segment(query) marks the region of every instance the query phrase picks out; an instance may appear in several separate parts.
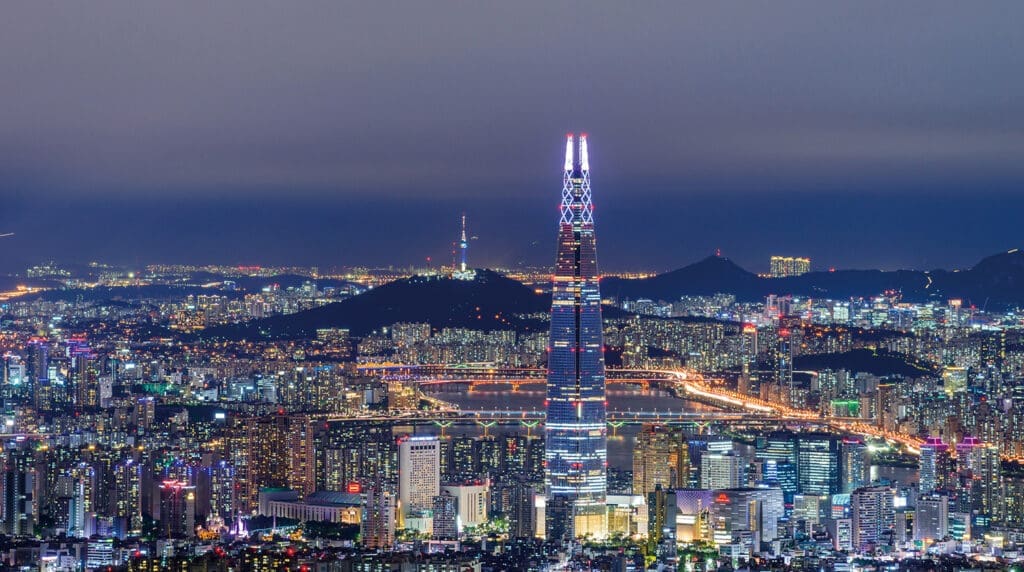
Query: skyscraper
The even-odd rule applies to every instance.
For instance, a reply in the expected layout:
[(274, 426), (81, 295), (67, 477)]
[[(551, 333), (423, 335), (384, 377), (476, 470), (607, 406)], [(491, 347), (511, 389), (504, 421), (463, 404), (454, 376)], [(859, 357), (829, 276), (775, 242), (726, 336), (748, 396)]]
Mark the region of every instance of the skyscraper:
[(509, 515), (510, 529), (510, 536), (514, 538), (526, 538), (533, 537), (536, 532), (535, 506), (536, 502), (534, 486), (525, 478), (521, 477), (513, 482), (510, 497), (511, 511)]
[(886, 535), (895, 527), (894, 491), (886, 486), (861, 487), (851, 494), (851, 512), (853, 523), (853, 548), (864, 551), (871, 551), (888, 542)]
[(920, 473), (919, 490), (921, 494), (929, 493), (937, 489), (945, 489), (948, 483), (952, 465), (951, 457), (948, 446), (938, 437), (930, 437), (921, 448), (920, 463)]
[(27, 360), (29, 379), (29, 384), (26, 389), (33, 398), (33, 403), (38, 411), (51, 411), (53, 404), (53, 390), (49, 374), (50, 365), (49, 346), (46, 340), (41, 338), (32, 338), (27, 347), (29, 355)]
[(0, 490), (3, 503), (0, 509), (0, 531), (10, 536), (33, 535), (34, 520), (36, 513), (37, 499), (32, 498), (35, 487), (36, 471), (33, 466), (35, 459), (33, 450), (22, 447), (6, 449), (3, 453), (3, 469)]
[(160, 488), (160, 531), (167, 538), (184, 538), (194, 536), (196, 523), (195, 512), (195, 487), (183, 481), (164, 481)]
[(829, 495), (841, 492), (842, 486), (840, 440), (833, 435), (821, 433), (807, 433), (799, 435), (798, 446), (798, 461), (797, 472), (800, 492), (804, 494), (819, 495)]
[(403, 440), (399, 446), (399, 493), (402, 517), (407, 517), (410, 512), (432, 510), (433, 500), (440, 492), (440, 448), (438, 439), (430, 437), (412, 437)]
[(548, 499), (553, 505), (567, 507), (560, 518), (566, 521), (548, 529), (570, 537), (590, 535), (602, 538), (606, 533), (606, 421), (605, 378), (600, 297), (596, 261), (596, 250), (586, 134), (580, 136), (578, 156), (574, 156), (574, 135), (567, 136), (556, 265), (552, 291), (551, 325), (548, 358), (546, 441), (545, 455)]
[(767, 542), (774, 540), (780, 535), (778, 522), (784, 515), (784, 499), (782, 491), (776, 487), (764, 488), (744, 488), (719, 489), (714, 492), (714, 501), (710, 508), (712, 523), (725, 523), (725, 528), (732, 536), (732, 542), (738, 542), (745, 531), (754, 534), (753, 546), (757, 549), (762, 541)]
[(786, 403), (792, 405), (796, 405), (794, 397), (794, 381), (793, 368), (794, 352), (792, 336), (793, 334), (792, 330), (788, 328), (780, 328), (778, 331), (778, 345), (775, 357), (775, 375), (778, 388), (779, 394)]
[(393, 493), (389, 491), (378, 477), (367, 489), (361, 521), (361, 534), (363, 545), (370, 549), (384, 549), (390, 547), (394, 540), (396, 516), (395, 511), (395, 499)]
[(916, 511), (914, 517), (914, 528), (913, 539), (933, 541), (944, 539), (949, 531), (949, 499), (944, 495), (925, 495), (917, 498)]
[(436, 540), (457, 540), (459, 536), (458, 505), (457, 498), (447, 491), (442, 490), (440, 495), (434, 497), (433, 502), (433, 526), (432, 537)]
[(841, 445), (842, 465), (842, 492), (848, 493), (870, 482), (869, 465), (867, 457), (867, 447), (862, 441), (855, 439), (844, 439)]
[(746, 463), (746, 458), (730, 453), (726, 454), (706, 453), (701, 456), (700, 489), (717, 489), (736, 488), (745, 485), (744, 470)]
[(683, 436), (680, 432), (661, 425), (645, 425), (637, 436), (637, 440), (633, 450), (633, 494), (644, 495), (653, 492), (657, 484), (667, 489), (687, 486), (689, 478), (689, 462)]

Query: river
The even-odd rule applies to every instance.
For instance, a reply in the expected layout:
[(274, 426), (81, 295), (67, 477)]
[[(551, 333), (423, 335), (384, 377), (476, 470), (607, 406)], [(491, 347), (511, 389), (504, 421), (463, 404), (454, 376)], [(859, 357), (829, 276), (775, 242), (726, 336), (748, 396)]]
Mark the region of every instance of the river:
[[(541, 383), (521, 386), (520, 391), (512, 391), (511, 386), (486, 386), (467, 392), (464, 386), (452, 386), (450, 390), (432, 390), (431, 395), (457, 405), (464, 410), (529, 410), (543, 411), (546, 387)], [(684, 412), (715, 411), (714, 407), (676, 397), (663, 389), (617, 388), (607, 389), (608, 411), (651, 411)], [(631, 424), (610, 430), (608, 441), (608, 460), (611, 467), (623, 470), (632, 470), (632, 452), (640, 426)], [(918, 482), (918, 469), (871, 465), (871, 476), (873, 480), (896, 481), (904, 485)], [(480, 435), (481, 429), (470, 426), (454, 426), (448, 429), (448, 435)], [(491, 428), (493, 434), (520, 431), (524, 429), (506, 425)], [(433, 428), (418, 428), (419, 431), (430, 432)], [(754, 451), (745, 451), (752, 455)]]
[[(512, 391), (511, 387), (499, 386), (486, 386), (467, 392), (463, 386), (449, 390), (432, 391), (431, 395), (457, 405), (464, 410), (508, 410), (544, 411), (545, 388), (542, 383), (521, 386), (520, 391)], [(650, 411), (683, 412), (715, 411), (716, 408), (699, 403), (675, 397), (666, 391), (658, 389), (634, 389), (616, 388), (607, 390), (609, 411)], [(640, 430), (640, 425), (624, 425), (608, 435), (608, 460), (610, 466), (624, 470), (632, 470), (632, 452), (636, 435)], [(449, 427), (448, 435), (478, 435), (480, 431), (472, 426)], [(521, 430), (513, 426), (493, 427), (492, 433), (512, 432)]]

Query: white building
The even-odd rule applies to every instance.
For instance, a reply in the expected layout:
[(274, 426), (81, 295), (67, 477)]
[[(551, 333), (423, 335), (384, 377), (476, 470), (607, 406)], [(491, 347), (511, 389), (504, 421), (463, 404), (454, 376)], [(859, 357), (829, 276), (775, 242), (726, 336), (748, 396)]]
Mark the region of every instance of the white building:
[(460, 534), (465, 527), (477, 526), (487, 521), (488, 515), (487, 511), (489, 502), (489, 483), (485, 481), (475, 481), (470, 483), (448, 484), (442, 486), (442, 490), (452, 496), (455, 500), (457, 511), (458, 530)]
[(700, 471), (700, 489), (730, 489), (745, 486), (744, 471), (747, 459), (733, 454), (705, 453), (701, 456)]
[(436, 437), (410, 437), (400, 442), (399, 449), (399, 499), (403, 518), (413, 511), (430, 511), (433, 507), (433, 499), (440, 493), (440, 446)]

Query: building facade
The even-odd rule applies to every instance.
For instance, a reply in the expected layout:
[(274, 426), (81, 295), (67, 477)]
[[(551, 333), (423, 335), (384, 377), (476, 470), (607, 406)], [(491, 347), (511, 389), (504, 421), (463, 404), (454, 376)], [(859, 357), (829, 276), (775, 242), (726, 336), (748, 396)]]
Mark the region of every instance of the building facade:
[[(604, 537), (606, 533), (606, 430), (605, 373), (600, 296), (596, 260), (596, 250), (586, 134), (580, 136), (578, 156), (574, 157), (574, 137), (570, 134), (567, 139), (556, 265), (553, 286), (548, 363), (546, 437), (546, 474), (548, 499), (552, 506), (564, 506), (566, 510), (559, 512), (564, 525), (547, 528), (564, 536), (574, 537), (585, 536)], [(550, 502), (558, 498), (567, 502)]]
[(402, 441), (399, 446), (399, 492), (401, 511), (403, 517), (414, 511), (430, 511), (433, 507), (433, 499), (440, 493), (440, 450), (439, 441), (432, 437), (412, 437)]

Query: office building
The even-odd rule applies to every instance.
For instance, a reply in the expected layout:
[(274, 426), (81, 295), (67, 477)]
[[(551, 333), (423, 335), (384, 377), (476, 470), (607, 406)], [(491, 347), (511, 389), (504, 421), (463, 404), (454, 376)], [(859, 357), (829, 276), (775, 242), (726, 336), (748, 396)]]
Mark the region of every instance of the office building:
[(727, 454), (715, 453), (705, 453), (701, 456), (700, 483), (700, 489), (729, 489), (738, 488), (745, 485), (746, 458), (731, 453)]
[(842, 493), (848, 493), (870, 483), (870, 467), (867, 447), (862, 441), (854, 439), (844, 439), (841, 444), (842, 460), (841, 464), (842, 470)]
[(9, 447), (3, 453), (4, 460), (2, 490), (3, 502), (1, 517), (3, 521), (3, 532), (10, 536), (32, 535), (38, 513), (39, 499), (35, 497), (34, 492), (38, 488), (37, 475), (34, 465), (36, 460), (32, 449), (19, 447)]
[(752, 488), (740, 487), (713, 491), (714, 498), (710, 510), (711, 519), (717, 530), (728, 532), (729, 542), (741, 542), (745, 532), (753, 536), (752, 545), (755, 550), (759, 550), (761, 542), (769, 542), (779, 537), (778, 522), (784, 515), (784, 503), (781, 488)]
[(439, 441), (433, 437), (410, 437), (402, 440), (399, 446), (399, 501), (403, 518), (415, 511), (428, 511), (432, 509), (434, 497), (440, 493), (440, 450)]
[(892, 540), (891, 535), (895, 525), (894, 491), (888, 487), (882, 486), (863, 487), (854, 491), (850, 496), (851, 502), (851, 516), (853, 527), (853, 545), (855, 549), (865, 552), (872, 552), (882, 546), (887, 544)]
[(446, 484), (441, 487), (442, 493), (446, 493), (454, 499), (459, 519), (460, 532), (463, 527), (478, 526), (486, 522), (488, 518), (489, 496), (489, 483), (485, 481), (473, 481), (456, 484)]
[[(547, 415), (545, 429), (548, 506), (560, 506), (559, 518), (568, 519), (564, 524), (548, 527), (549, 539), (554, 531), (569, 537), (590, 536), (601, 538), (606, 535), (606, 432), (605, 371), (601, 311), (587, 141), (586, 135), (580, 136), (578, 154), (574, 156), (574, 136), (567, 137), (555, 275), (553, 283), (548, 360)], [(558, 499), (569, 501), (563, 505)]]
[(914, 520), (914, 530), (913, 539), (930, 542), (939, 541), (945, 538), (949, 532), (949, 498), (945, 495), (928, 495), (917, 498)]
[(509, 523), (509, 533), (512, 538), (533, 538), (536, 534), (536, 493), (532, 484), (522, 477), (513, 481), (510, 497), (511, 510), (508, 515)]
[(840, 441), (836, 436), (823, 433), (804, 433), (799, 435), (797, 451), (798, 457), (798, 464), (797, 468), (799, 492), (806, 495), (831, 495), (841, 492), (842, 486), (841, 472)]
[(664, 488), (675, 488), (687, 486), (689, 477), (687, 448), (682, 444), (682, 436), (679, 431), (657, 425), (644, 425), (637, 437), (633, 452), (633, 479), (632, 492), (636, 495), (646, 495), (660, 485)]
[(647, 537), (657, 544), (666, 541), (674, 544), (676, 540), (677, 499), (674, 491), (669, 490), (657, 484), (656, 489), (646, 495), (647, 515)]

